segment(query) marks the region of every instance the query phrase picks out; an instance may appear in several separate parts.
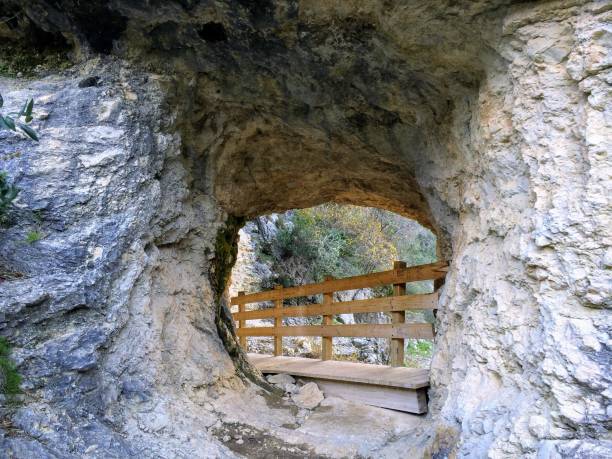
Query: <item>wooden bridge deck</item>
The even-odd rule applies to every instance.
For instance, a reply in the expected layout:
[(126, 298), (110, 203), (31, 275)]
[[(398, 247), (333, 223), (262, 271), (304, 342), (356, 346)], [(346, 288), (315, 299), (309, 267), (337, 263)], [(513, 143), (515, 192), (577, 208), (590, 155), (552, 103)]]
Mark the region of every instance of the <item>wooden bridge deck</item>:
[(344, 398), (376, 406), (415, 413), (425, 413), (427, 409), (426, 391), (429, 384), (429, 370), (400, 367), (393, 367), (351, 362), (254, 354), (250, 353), (248, 357), (251, 363), (265, 374), (275, 374), (282, 373), (296, 376), (308, 381), (315, 381), (327, 395), (334, 395)]
[[(231, 311), (237, 326), (236, 334), (243, 349), (247, 349), (247, 336), (268, 336), (273, 338), (274, 356), (249, 354), (250, 361), (264, 373), (286, 373), (307, 381), (315, 381), (326, 395), (333, 395), (375, 406), (420, 414), (427, 412), (427, 389), (429, 385), (429, 371), (403, 367), (405, 359), (405, 339), (434, 339), (433, 323), (406, 323), (406, 311), (417, 310), (437, 310), (439, 289), (442, 285), (449, 265), (444, 261), (409, 267), (402, 261), (395, 261), (391, 270), (339, 279), (328, 277), (322, 282), (284, 288), (281, 284), (270, 290), (252, 293), (238, 292), (237, 296), (231, 298), (231, 305), (237, 306), (237, 311)], [(389, 354), (391, 366), (381, 366), (333, 360), (333, 337), (374, 337), (389, 339)], [(321, 360), (282, 356), (284, 336), (321, 336)], [(390, 297), (334, 302), (334, 292), (379, 287), (385, 285), (393, 285), (393, 295)], [(334, 316), (353, 313), (382, 312), (390, 314), (392, 323), (378, 324), (334, 324)], [(434, 291), (426, 294), (406, 294), (406, 283), (433, 280)], [(320, 294), (324, 297), (322, 303), (293, 306), (285, 305), (283, 300)], [(284, 317), (305, 317), (321, 316), (321, 325), (289, 325), (282, 322)], [(274, 319), (274, 326), (251, 326), (246, 322), (264, 318)], [(251, 305), (264, 302), (273, 302), (274, 307), (264, 307)]]

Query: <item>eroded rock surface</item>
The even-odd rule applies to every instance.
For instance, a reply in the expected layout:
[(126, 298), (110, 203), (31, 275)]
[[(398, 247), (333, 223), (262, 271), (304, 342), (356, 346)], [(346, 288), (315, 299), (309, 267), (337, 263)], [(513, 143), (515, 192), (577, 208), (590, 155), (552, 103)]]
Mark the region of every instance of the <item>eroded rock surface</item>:
[[(252, 390), (248, 377), (256, 380), (235, 343), (223, 293), (235, 254), (236, 234), (242, 218), (331, 200), (382, 207), (416, 219), (438, 232), (441, 254), (452, 262), (442, 297), (432, 375), (430, 419), (420, 433), (400, 429), (377, 445), (378, 457), (408, 450), (417, 454), (504, 457), (609, 457), (610, 388), (610, 167), (612, 56), (612, 6), (607, 1), (493, 2), (335, 2), (326, 0), (263, 2), (32, 1), (13, 5), (17, 18), (1, 25), (0, 34), (36, 27), (70, 42), (77, 65), (65, 72), (32, 79), (0, 79), (2, 96), (15, 107), (30, 95), (43, 116), (34, 123), (42, 138), (37, 146), (2, 131), (0, 164), (21, 189), (16, 224), (0, 233), (0, 262), (26, 277), (0, 284), (0, 332), (11, 341), (25, 391), (22, 404), (1, 425), (0, 445), (18, 457), (182, 457), (231, 457), (234, 453), (214, 437), (218, 419), (253, 425), (264, 422), (246, 408), (238, 420), (213, 405), (221, 390), (233, 395)], [(45, 236), (33, 245), (23, 241), (33, 228)], [(97, 76), (96, 85), (79, 85), (79, 81)], [(252, 395), (252, 405), (262, 404), (260, 395)], [(273, 434), (290, 438), (289, 428)]]

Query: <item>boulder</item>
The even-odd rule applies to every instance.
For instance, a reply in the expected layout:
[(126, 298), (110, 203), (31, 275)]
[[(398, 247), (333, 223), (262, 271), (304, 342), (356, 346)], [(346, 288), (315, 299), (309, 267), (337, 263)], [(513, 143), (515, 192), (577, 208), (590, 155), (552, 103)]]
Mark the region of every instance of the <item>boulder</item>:
[(295, 379), (291, 376), (286, 374), (277, 374), (275, 375), (271, 375), (266, 378), (268, 382), (277, 386), (284, 389), (286, 385), (295, 383)]
[(314, 382), (309, 382), (300, 388), (298, 392), (292, 395), (292, 399), (297, 406), (301, 408), (308, 409), (313, 409), (321, 403), (324, 399), (324, 395), (318, 387)]

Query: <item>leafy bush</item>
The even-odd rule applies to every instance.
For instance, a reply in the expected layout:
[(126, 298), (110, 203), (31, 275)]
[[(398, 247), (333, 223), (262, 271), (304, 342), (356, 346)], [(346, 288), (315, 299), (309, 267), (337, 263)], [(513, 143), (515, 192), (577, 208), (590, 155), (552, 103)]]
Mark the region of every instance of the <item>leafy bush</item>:
[(335, 204), (331, 203), (312, 208), (292, 211), (278, 217), (276, 234), (260, 246), (261, 258), (270, 263), (274, 276), (263, 283), (266, 289), (276, 282), (287, 286), (320, 281), (326, 276), (345, 277), (391, 269), (394, 260), (402, 259), (410, 265), (428, 263), (436, 260), (434, 236), (415, 222), (403, 218), (393, 213), (373, 208)]

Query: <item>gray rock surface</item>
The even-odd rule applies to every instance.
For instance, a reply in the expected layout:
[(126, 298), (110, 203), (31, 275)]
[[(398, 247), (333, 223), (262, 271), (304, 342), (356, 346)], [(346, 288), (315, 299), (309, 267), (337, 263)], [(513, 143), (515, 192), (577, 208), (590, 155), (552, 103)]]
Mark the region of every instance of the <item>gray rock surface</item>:
[[(25, 458), (34, 438), (52, 456), (118, 457), (155, 455), (170, 456), (185, 454), (232, 456), (224, 446), (216, 445), (204, 428), (187, 429), (179, 438), (169, 429), (185, 409), (204, 426), (211, 424), (210, 415), (170, 390), (160, 394), (154, 386), (170, 379), (190, 388), (234, 375), (234, 367), (218, 336), (205, 337), (205, 330), (215, 330), (213, 306), (190, 317), (176, 318), (175, 311), (213, 296), (187, 273), (206, 261), (204, 240), (194, 245), (193, 265), (181, 265), (171, 278), (182, 271), (184, 284), (166, 283), (157, 265), (173, 271), (172, 263), (161, 262), (170, 254), (165, 249), (202, 224), (221, 225), (222, 216), (213, 211), (196, 214), (191, 206), (164, 203), (163, 196), (173, 195), (172, 201), (180, 202), (185, 192), (185, 171), (177, 157), (181, 145), (177, 135), (163, 132), (160, 104), (164, 100), (154, 79), (116, 63), (94, 69), (105, 76), (103, 86), (78, 88), (80, 76), (94, 70), (89, 64), (72, 73), (35, 82), (0, 81), (5, 100), (14, 106), (29, 97), (36, 99), (36, 107), (50, 115), (35, 125), (42, 137), (38, 145), (2, 131), (2, 166), (21, 188), (15, 225), (0, 231), (0, 260), (3, 266), (24, 274), (23, 278), (0, 284), (0, 329), (14, 344), (13, 354), (23, 378), (24, 399), (10, 419), (23, 439), (7, 437), (1, 448)], [(33, 244), (24, 243), (27, 231), (39, 230), (44, 238)], [(160, 343), (171, 338), (173, 358)], [(202, 355), (211, 356), (208, 365)], [(176, 358), (185, 355), (180, 365)]]
[[(440, 2), (297, 2), (88, 2), (8, 2), (19, 18), (0, 27), (21, 38), (34, 23), (55, 37), (66, 37), (79, 64), (65, 72), (29, 79), (0, 79), (0, 92), (12, 108), (31, 95), (44, 116), (34, 122), (42, 138), (39, 145), (0, 131), (0, 165), (21, 189), (15, 225), (0, 232), (0, 263), (25, 277), (0, 283), (0, 333), (11, 341), (23, 385), (22, 402), (0, 427), (0, 449), (18, 457), (231, 457), (236, 454), (215, 437), (220, 419), (274, 429), (275, 439), (302, 444), (315, 438), (272, 423), (272, 418), (294, 423), (295, 417), (266, 410), (263, 397), (250, 391), (250, 373), (233, 337), (224, 293), (240, 218), (329, 201), (379, 206), (416, 219), (437, 231), (441, 254), (452, 262), (442, 294), (430, 395), (430, 420), (421, 429), (371, 433), (380, 458), (399, 451), (465, 457), (610, 457), (610, 305), (612, 44), (612, 9), (607, 1), (510, 2), (506, 1)], [(213, 404), (221, 391), (236, 399), (248, 391), (250, 404), (228, 404)], [(45, 236), (33, 245), (23, 240), (34, 229)], [(95, 86), (78, 87), (83, 78), (100, 76)], [(316, 454), (346, 455), (331, 447)]]

